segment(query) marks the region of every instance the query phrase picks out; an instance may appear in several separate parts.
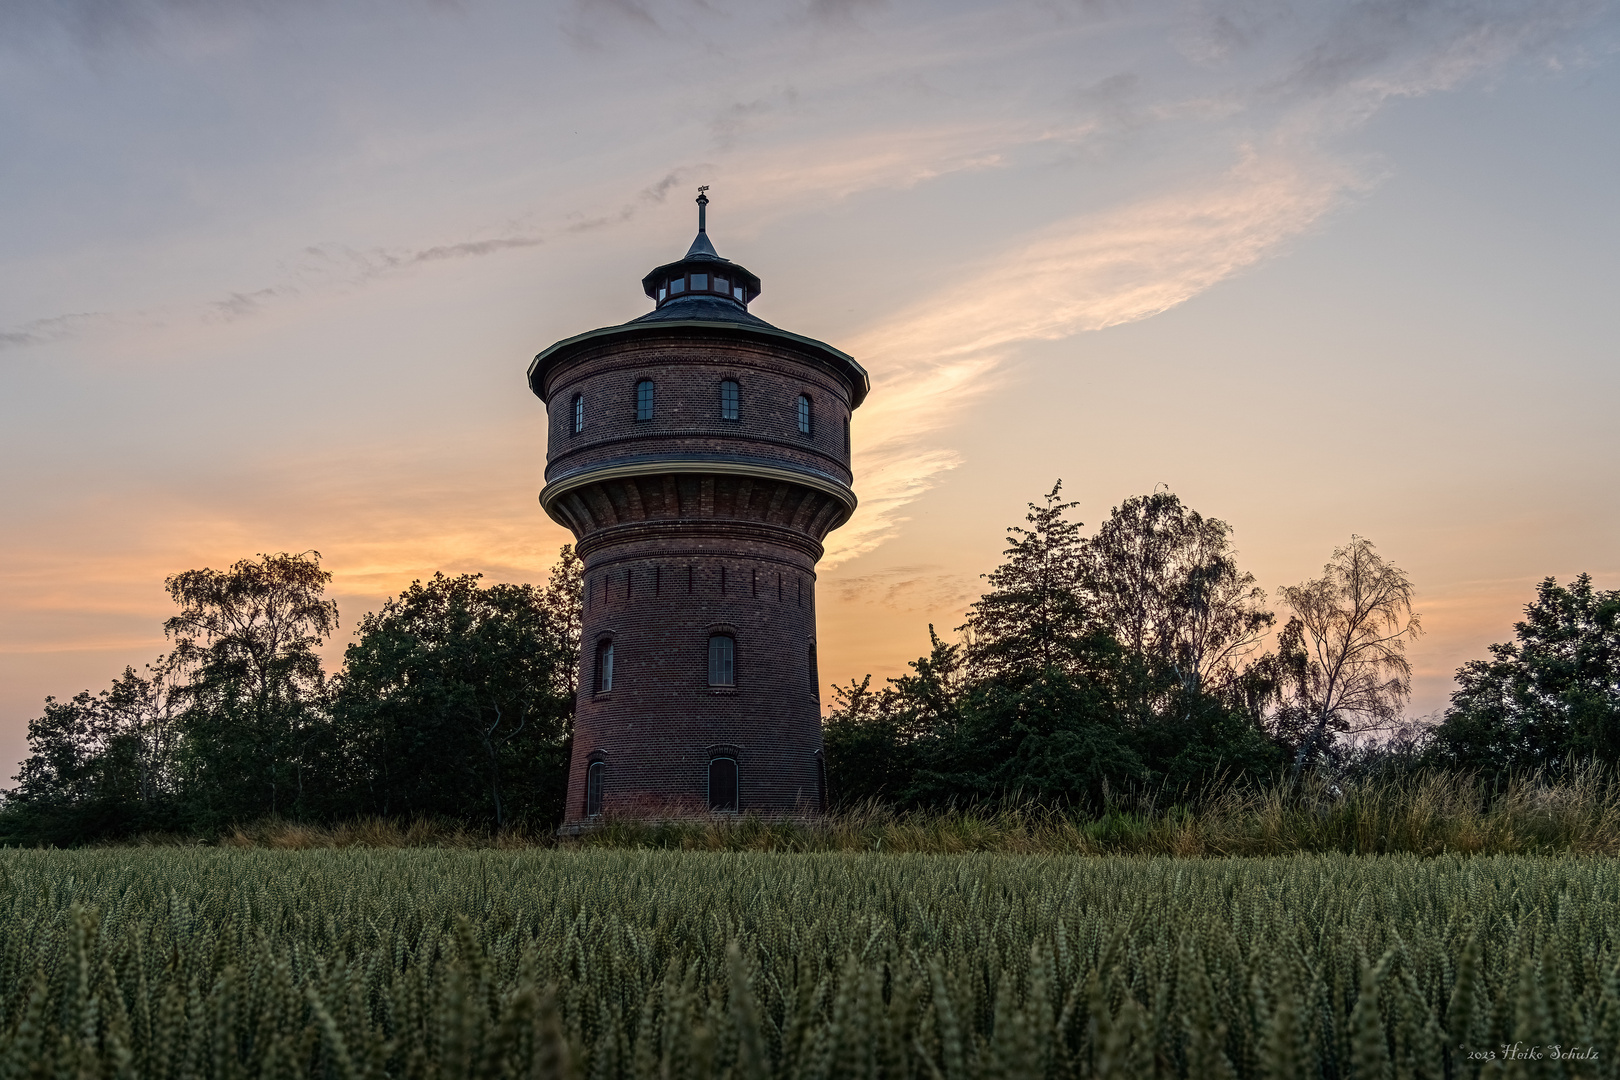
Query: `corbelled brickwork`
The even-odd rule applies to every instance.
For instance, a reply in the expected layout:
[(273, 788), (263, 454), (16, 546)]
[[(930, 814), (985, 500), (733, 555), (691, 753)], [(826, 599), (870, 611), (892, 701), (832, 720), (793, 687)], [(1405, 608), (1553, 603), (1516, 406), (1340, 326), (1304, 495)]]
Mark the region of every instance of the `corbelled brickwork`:
[[(869, 388), (865, 371), (831, 346), (776, 329), (746, 312), (759, 280), (713, 253), (700, 222), (700, 235), (685, 259), (653, 271), (643, 284), (660, 306), (642, 319), (559, 342), (535, 358), (530, 385), (548, 406), (548, 456), (542, 504), (553, 518), (573, 531), (585, 571), (584, 630), (566, 832), (586, 827), (596, 814), (704, 814), (714, 807), (767, 814), (819, 813), (825, 798), (815, 651), (815, 570), (824, 537), (853, 511), (847, 422)], [(720, 634), (735, 643), (730, 665), (711, 669), (711, 639)], [(735, 801), (724, 775), (735, 761)], [(673, 278), (687, 295), (665, 292)], [(611, 680), (603, 674), (611, 645)]]

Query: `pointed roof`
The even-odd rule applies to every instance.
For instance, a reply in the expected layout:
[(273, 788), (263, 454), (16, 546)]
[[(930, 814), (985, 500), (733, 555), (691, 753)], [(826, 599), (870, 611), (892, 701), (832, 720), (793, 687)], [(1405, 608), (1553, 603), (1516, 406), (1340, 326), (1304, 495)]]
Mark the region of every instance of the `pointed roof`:
[[(684, 257), (679, 261), (659, 266), (642, 279), (645, 294), (657, 302), (657, 309), (645, 318), (653, 318), (671, 305), (684, 310), (690, 307), (702, 307), (706, 313), (681, 317), (723, 318), (753, 321), (746, 313), (747, 304), (757, 297), (761, 291), (759, 278), (740, 266), (720, 256), (707, 235), (706, 227), (707, 185), (700, 187), (696, 201), (698, 208), (698, 232)], [(703, 284), (698, 286), (690, 274), (701, 275)], [(726, 284), (722, 291), (714, 283), (723, 279)], [(679, 280), (680, 288), (672, 287), (671, 282)]]

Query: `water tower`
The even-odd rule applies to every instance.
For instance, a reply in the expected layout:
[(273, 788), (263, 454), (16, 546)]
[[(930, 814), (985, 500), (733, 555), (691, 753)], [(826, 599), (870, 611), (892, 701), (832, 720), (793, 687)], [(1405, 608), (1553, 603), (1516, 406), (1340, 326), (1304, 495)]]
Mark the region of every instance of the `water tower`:
[(761, 290), (759, 277), (718, 255), (706, 232), (706, 195), (699, 189), (697, 236), (682, 259), (652, 269), (640, 283), (656, 307), (636, 320), (564, 339), (539, 353), (527, 372), (532, 390), (548, 407), (548, 444), (542, 507), (572, 532), (585, 570), (580, 682), (564, 832), (578, 831), (603, 814), (651, 816), (749, 812), (770, 815), (818, 813), (826, 804), (816, 653), (815, 572), (824, 537), (851, 516), (850, 417), (869, 391), (869, 376), (853, 358), (824, 343), (774, 327), (747, 310)]

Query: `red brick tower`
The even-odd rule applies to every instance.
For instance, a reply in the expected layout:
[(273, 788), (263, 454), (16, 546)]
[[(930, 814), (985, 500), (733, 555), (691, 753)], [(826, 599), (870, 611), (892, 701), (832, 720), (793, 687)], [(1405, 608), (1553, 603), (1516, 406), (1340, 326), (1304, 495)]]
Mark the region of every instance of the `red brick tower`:
[(539, 354), (529, 369), (530, 386), (548, 408), (548, 453), (541, 502), (549, 516), (572, 531), (584, 564), (585, 598), (580, 684), (564, 831), (578, 831), (600, 814), (818, 813), (825, 804), (815, 632), (815, 570), (824, 537), (852, 514), (849, 422), (870, 387), (866, 372), (851, 357), (819, 341), (778, 329), (747, 312), (761, 288), (757, 276), (717, 255), (705, 232), (706, 195), (699, 189), (699, 233), (683, 259), (654, 269), (641, 282), (656, 308), (639, 319), (562, 340)]

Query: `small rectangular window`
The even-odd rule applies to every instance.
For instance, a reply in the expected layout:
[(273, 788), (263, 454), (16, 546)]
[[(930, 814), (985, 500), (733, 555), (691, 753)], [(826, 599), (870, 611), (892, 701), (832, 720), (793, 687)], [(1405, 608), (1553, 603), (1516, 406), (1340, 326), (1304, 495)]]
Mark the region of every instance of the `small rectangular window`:
[(596, 678), (596, 693), (605, 693), (611, 691), (613, 687), (613, 644), (610, 640), (598, 643), (597, 651)]
[(667, 297), (668, 293), (667, 287), (660, 287), (657, 297), (660, 302)]
[(635, 420), (640, 421), (649, 421), (653, 419), (654, 411), (654, 383), (650, 380), (640, 380), (636, 386)]
[(715, 634), (709, 638), (709, 685), (714, 686), (735, 686), (735, 641), (729, 634)]
[(584, 406), (583, 395), (575, 395), (573, 402), (572, 433), (576, 435), (582, 433), (584, 421)]
[(669, 290), (672, 295), (684, 292), (686, 287), (684, 278), (672, 279), (669, 283)]
[(809, 435), (812, 431), (812, 408), (811, 399), (806, 395), (800, 395), (798, 399), (798, 408), (797, 412), (798, 428), (802, 434)]
[(707, 291), (708, 285), (708, 274), (692, 274), (690, 279), (691, 281), (691, 289), (694, 291)]
[(714, 291), (722, 294), (730, 292), (730, 287), (728, 279), (716, 276), (714, 283)]
[(733, 380), (723, 380), (720, 386), (720, 395), (721, 415), (722, 419), (736, 421), (739, 417), (739, 411), (740, 391), (739, 384)]
[(742, 286), (735, 286), (732, 291), (735, 299), (739, 301), (745, 301), (745, 292)]

